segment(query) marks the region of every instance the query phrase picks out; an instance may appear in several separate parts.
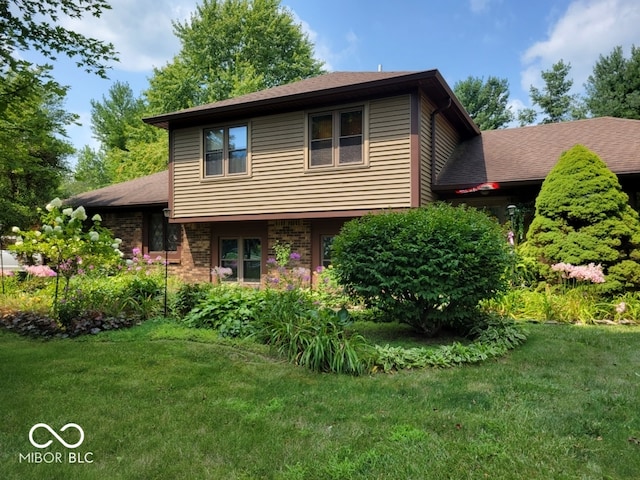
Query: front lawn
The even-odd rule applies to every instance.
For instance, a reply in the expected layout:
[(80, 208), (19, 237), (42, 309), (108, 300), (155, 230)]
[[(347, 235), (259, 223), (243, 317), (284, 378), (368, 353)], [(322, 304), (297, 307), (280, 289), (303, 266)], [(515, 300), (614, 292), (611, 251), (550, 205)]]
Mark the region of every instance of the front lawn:
[[(263, 345), (218, 340), (213, 332), (185, 328), (166, 321), (151, 320), (131, 329), (71, 339), (34, 340), (0, 330), (0, 404), (3, 410), (0, 426), (0, 470), (3, 479), (435, 479), (533, 479), (582, 478), (633, 479), (640, 470), (640, 329), (618, 326), (529, 325), (528, 341), (504, 357), (475, 365), (444, 369), (426, 369), (360, 376), (319, 374), (274, 358)], [(54, 441), (42, 451), (31, 445), (28, 432), (36, 423), (45, 423), (58, 432), (63, 425), (75, 422), (86, 433), (83, 444), (69, 451), (42, 427), (32, 435), (37, 442)], [(48, 452), (51, 463), (26, 461), (33, 451)], [(59, 435), (70, 443), (79, 437), (72, 429)], [(71, 451), (92, 463), (69, 463)]]

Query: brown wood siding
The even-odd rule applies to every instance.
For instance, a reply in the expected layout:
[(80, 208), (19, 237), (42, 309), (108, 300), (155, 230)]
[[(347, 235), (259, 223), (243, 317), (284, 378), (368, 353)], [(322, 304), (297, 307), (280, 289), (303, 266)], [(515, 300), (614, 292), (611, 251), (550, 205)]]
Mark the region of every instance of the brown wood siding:
[(229, 215), (256, 215), (272, 213), (333, 211), (361, 209), (399, 208), (410, 206), (410, 95), (405, 95), (369, 102), (368, 107), (368, 165), (330, 169), (305, 169), (305, 112), (296, 112), (253, 119), (249, 124), (251, 160), (250, 176), (220, 179), (202, 179), (202, 128), (179, 129), (173, 132), (174, 199), (173, 218), (198, 218)]
[(421, 152), (420, 157), (421, 162), (420, 171), (421, 195), (420, 204), (424, 205), (434, 200), (434, 196), (431, 187), (431, 114), (435, 108), (434, 104), (428, 100), (427, 96), (421, 95), (420, 118), (420, 148)]
[[(421, 206), (437, 200), (431, 189), (432, 167), (432, 160), (431, 143), (432, 139), (431, 124), (431, 116), (436, 107), (424, 94), (421, 101), (421, 120), (420, 125), (421, 137), (420, 141), (421, 155)], [(453, 127), (442, 114), (436, 114), (436, 157), (435, 162), (436, 176), (441, 172), (450, 156), (460, 141), (460, 136)]]

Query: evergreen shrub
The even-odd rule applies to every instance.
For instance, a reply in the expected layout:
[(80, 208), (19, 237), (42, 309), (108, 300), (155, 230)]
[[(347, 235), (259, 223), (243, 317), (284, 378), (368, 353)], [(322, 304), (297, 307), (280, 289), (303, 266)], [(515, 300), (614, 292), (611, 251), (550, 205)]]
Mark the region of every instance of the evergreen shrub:
[(577, 145), (561, 155), (557, 163), (547, 176), (536, 200), (535, 216), (529, 228), (527, 240), (531, 250), (542, 264), (547, 265), (546, 273), (552, 278), (549, 266), (562, 263), (578, 266), (592, 263), (602, 265), (606, 277), (605, 288), (609, 291), (640, 290), (640, 223), (637, 212), (629, 205), (627, 195), (622, 189), (616, 176), (596, 154), (583, 146)]
[(510, 261), (509, 249), (498, 223), (479, 210), (463, 206), (455, 207), (441, 202), (421, 208), (407, 211), (372, 214), (347, 222), (334, 241), (333, 250), (336, 276), (349, 294), (363, 298), (367, 306), (377, 308), (388, 318), (407, 323), (427, 335), (435, 335), (443, 326), (465, 333), (479, 318), (477, 308), (479, 300), (491, 298), (506, 287), (505, 273)]

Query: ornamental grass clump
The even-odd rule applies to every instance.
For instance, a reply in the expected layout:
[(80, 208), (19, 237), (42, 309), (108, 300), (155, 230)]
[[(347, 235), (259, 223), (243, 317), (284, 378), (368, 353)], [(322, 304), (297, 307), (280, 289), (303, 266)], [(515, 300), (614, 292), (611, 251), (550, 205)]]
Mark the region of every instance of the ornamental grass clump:
[(478, 302), (493, 297), (506, 287), (506, 271), (510, 261), (509, 248), (498, 223), (481, 211), (463, 206), (455, 207), (441, 202), (421, 208), (402, 212), (386, 212), (368, 215), (345, 224), (341, 232), (334, 240), (333, 249), (336, 277), (349, 294), (363, 299), (367, 306), (377, 308), (388, 319), (407, 323), (426, 335), (434, 335), (445, 327), (465, 334), (479, 319)]

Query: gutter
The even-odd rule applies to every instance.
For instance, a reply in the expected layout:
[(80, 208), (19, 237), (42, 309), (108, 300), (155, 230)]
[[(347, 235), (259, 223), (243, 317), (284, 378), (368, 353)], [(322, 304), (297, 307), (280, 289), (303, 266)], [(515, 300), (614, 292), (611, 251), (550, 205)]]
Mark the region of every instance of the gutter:
[(431, 188), (433, 191), (433, 188), (436, 183), (437, 176), (436, 167), (436, 116), (442, 112), (447, 109), (452, 105), (452, 101), (451, 97), (448, 97), (448, 101), (446, 105), (436, 108), (431, 114)]

